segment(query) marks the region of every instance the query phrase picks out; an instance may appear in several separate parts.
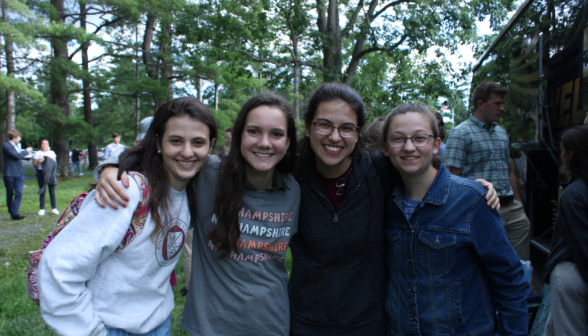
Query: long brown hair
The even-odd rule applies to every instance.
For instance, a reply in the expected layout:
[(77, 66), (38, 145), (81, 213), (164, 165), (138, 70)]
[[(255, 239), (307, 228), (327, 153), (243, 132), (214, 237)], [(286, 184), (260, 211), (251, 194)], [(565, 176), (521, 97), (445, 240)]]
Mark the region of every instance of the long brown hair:
[(588, 126), (579, 125), (573, 126), (564, 133), (561, 140), (562, 145), (567, 152), (573, 152), (573, 156), (569, 161), (569, 168), (573, 176), (582, 177), (588, 186)]
[(235, 121), (232, 132), (232, 137), (229, 155), (222, 161), (214, 207), (214, 213), (219, 221), (217, 226), (207, 237), (220, 249), (220, 258), (228, 257), (231, 251), (237, 252), (237, 243), (240, 237), (239, 220), (239, 212), (243, 202), (246, 181), (245, 170), (247, 163), (241, 153), (241, 143), (247, 115), (253, 109), (260, 106), (274, 107), (282, 111), (287, 121), (287, 136), (290, 140), (290, 144), (284, 157), (276, 166), (276, 170), (282, 173), (291, 173), (294, 167), (297, 153), (295, 124), (290, 107), (282, 96), (272, 93), (262, 93), (251, 98), (244, 104)]
[[(126, 150), (120, 155), (119, 164), (119, 175), (126, 171), (137, 171), (146, 175), (152, 191), (149, 200), (150, 214), (157, 225), (152, 234), (157, 234), (162, 227), (162, 218), (159, 213), (163, 213), (163, 218), (169, 218), (169, 198), (170, 176), (164, 166), (162, 156), (157, 153), (157, 147), (161, 145), (162, 137), (165, 131), (168, 120), (173, 117), (187, 116), (203, 123), (208, 126), (210, 147), (217, 134), (217, 124), (209, 108), (196, 99), (189, 97), (182, 97), (170, 101), (162, 105), (156, 112), (145, 137), (137, 145)], [(191, 179), (187, 186), (187, 190), (189, 205), (192, 211), (196, 209), (195, 202), (195, 192)]]
[[(359, 128), (358, 138), (351, 156), (356, 159), (362, 158), (365, 147), (363, 140), (362, 128), (366, 122), (366, 111), (360, 95), (352, 88), (346, 84), (338, 83), (324, 83), (316, 89), (310, 99), (306, 110), (304, 114), (304, 121), (307, 126), (311, 124), (316, 114), (320, 104), (324, 102), (341, 101), (349, 105), (356, 114)], [(299, 142), (300, 158), (300, 169), (306, 169), (310, 167), (314, 167), (315, 154), (311, 147), (309, 137), (302, 137)]]

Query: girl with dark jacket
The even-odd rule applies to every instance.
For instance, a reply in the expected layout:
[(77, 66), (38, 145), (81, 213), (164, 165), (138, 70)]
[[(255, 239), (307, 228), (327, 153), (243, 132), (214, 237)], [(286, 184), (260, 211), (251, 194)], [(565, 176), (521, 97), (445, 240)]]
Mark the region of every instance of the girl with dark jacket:
[[(298, 177), (302, 196), (301, 201), (298, 234), (293, 237), (290, 244), (293, 260), (289, 286), (291, 321), (291, 335), (385, 335), (387, 320), (384, 307), (388, 278), (386, 274), (385, 213), (385, 199), (399, 179), (398, 173), (381, 151), (372, 153), (364, 152), (361, 129), (366, 123), (366, 112), (361, 98), (357, 92), (347, 85), (335, 83), (325, 83), (318, 88), (311, 97), (304, 118), (306, 129), (299, 146), (301, 154), (300, 170)], [(490, 194), (496, 195), (489, 183)]]
[(588, 126), (574, 126), (563, 134), (561, 142), (561, 156), (563, 168), (572, 173), (572, 178), (565, 188), (560, 198), (550, 254), (544, 270), (544, 280), (550, 287), (552, 304), (545, 331), (545, 335), (587, 335), (586, 318), (588, 311)]

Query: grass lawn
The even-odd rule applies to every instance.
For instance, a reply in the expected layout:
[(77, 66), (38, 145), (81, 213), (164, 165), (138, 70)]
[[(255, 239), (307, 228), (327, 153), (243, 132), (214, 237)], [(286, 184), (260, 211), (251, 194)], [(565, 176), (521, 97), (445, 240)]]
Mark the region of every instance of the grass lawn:
[[(0, 336), (20, 336), (29, 335), (33, 336), (50, 335), (55, 335), (42, 319), (39, 308), (28, 297), (26, 276), (28, 251), (39, 249), (42, 241), (49, 233), (54, 226), (59, 216), (51, 214), (49, 196), (46, 194), (46, 216), (38, 216), (39, 204), (38, 187), (36, 179), (26, 179), (20, 211), (20, 215), (26, 215), (25, 219), (18, 221), (11, 220), (7, 210), (6, 201), (6, 192), (3, 182), (0, 178)], [(57, 208), (62, 212), (70, 203), (73, 198), (84, 192), (89, 183), (94, 183), (89, 171), (84, 170), (84, 176), (71, 178), (65, 181), (59, 181), (56, 190), (56, 196)], [(172, 313), (172, 335), (188, 335), (180, 326), (181, 317), (186, 298), (179, 294), (179, 290), (183, 287), (185, 282), (182, 262), (183, 255), (175, 270), (178, 286), (174, 287), (175, 301), (175, 307)], [(291, 255), (289, 251), (285, 262), (289, 270), (291, 266)]]

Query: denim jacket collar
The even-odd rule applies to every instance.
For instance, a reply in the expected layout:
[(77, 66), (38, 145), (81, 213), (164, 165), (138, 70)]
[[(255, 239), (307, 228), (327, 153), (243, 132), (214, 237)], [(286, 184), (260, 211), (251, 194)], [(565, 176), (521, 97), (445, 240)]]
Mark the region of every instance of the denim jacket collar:
[[(444, 165), (443, 161), (441, 161), (437, 174), (433, 183), (430, 187), (422, 201), (422, 202), (427, 203), (438, 205), (445, 204), (447, 200), (449, 194), (449, 190), (450, 180), (451, 175), (448, 169)], [(398, 184), (397, 184), (392, 193), (395, 202), (398, 202), (402, 197), (404, 186), (403, 181), (399, 180)]]

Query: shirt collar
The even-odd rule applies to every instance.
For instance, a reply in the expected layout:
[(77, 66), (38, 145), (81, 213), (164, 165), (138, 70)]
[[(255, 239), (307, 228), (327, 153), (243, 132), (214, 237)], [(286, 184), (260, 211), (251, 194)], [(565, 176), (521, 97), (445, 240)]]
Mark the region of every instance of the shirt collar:
[[(422, 201), (425, 203), (429, 203), (437, 205), (444, 204), (446, 203), (449, 192), (449, 187), (450, 179), (451, 175), (449, 171), (444, 165), (443, 161), (441, 161), (437, 174), (432, 184), (424, 197)], [(396, 200), (401, 197), (404, 192), (404, 188), (403, 183), (401, 178), (398, 183), (394, 189), (392, 193)]]
[[(289, 189), (283, 178), (283, 176), (276, 170), (274, 170), (272, 182), (272, 187), (268, 189), (264, 190), (265, 191), (273, 191), (281, 189), (282, 190), (289, 190)], [(246, 178), (245, 183), (245, 190), (252, 191), (256, 190)]]
[(481, 121), (472, 114), (471, 114), (469, 120), (470, 118), (470, 121), (480, 128), (485, 129), (486, 129), (491, 132), (492, 131), (493, 131), (497, 124), (494, 122), (489, 126), (485, 123)]

